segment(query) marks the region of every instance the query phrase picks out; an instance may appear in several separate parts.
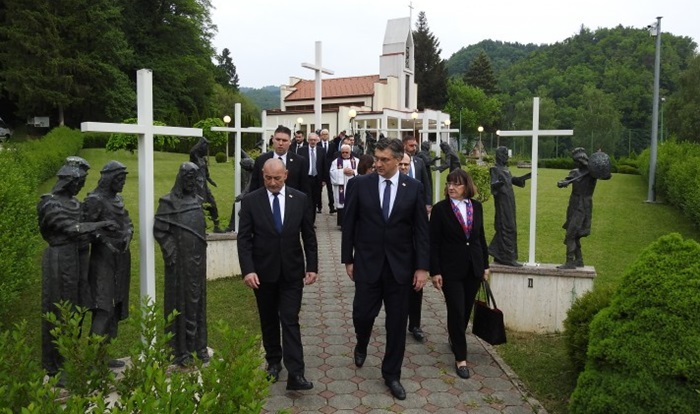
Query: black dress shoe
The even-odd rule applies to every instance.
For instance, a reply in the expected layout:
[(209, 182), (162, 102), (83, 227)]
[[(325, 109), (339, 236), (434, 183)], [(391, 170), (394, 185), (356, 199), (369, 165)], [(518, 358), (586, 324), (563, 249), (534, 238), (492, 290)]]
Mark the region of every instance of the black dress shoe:
[(456, 366), (456, 374), (460, 377), (464, 379), (468, 379), (470, 377), (470, 373), (468, 367), (466, 366)]
[(329, 214), (333, 214), (337, 212), (337, 209), (333, 208), (330, 208), (329, 213)]
[(367, 352), (360, 352), (357, 347), (355, 347), (354, 354), (354, 362), (357, 367), (362, 367), (365, 361), (367, 356)]
[(293, 376), (289, 376), (286, 388), (288, 390), (309, 390), (313, 388), (313, 383), (305, 379), (304, 375), (297, 375)]
[(274, 364), (269, 364), (267, 368), (266, 369), (267, 375), (267, 379), (273, 383), (276, 383), (279, 379), (279, 374), (282, 369), (281, 365), (278, 363)]
[(415, 340), (422, 343), (426, 341), (426, 337), (424, 333), (420, 327), (415, 327), (408, 330), (412, 333), (412, 334)]
[(406, 400), (406, 393), (404, 388), (398, 380), (385, 380), (385, 383), (388, 387), (392, 395), (397, 399), (402, 400)]
[(110, 368), (121, 368), (125, 366), (125, 362), (121, 360), (117, 359), (112, 359), (107, 362), (107, 366)]
[(321, 209), (317, 209), (317, 214), (322, 214), (322, 210)]

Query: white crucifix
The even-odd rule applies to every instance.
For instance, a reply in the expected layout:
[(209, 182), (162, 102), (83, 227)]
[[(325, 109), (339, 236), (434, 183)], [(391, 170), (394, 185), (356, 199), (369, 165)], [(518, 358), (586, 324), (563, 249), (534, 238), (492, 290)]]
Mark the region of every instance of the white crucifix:
[(501, 131), (497, 131), (498, 136), (508, 136), (512, 137), (521, 136), (532, 137), (531, 164), (531, 187), (530, 220), (529, 245), (529, 251), (528, 262), (524, 265), (533, 266), (539, 265), (535, 261), (536, 220), (537, 191), (538, 177), (537, 171), (538, 157), (538, 138), (541, 136), (571, 136), (575, 132), (572, 130), (539, 130), (539, 97), (533, 97), (533, 111), (532, 130)]
[[(240, 166), (241, 158), (241, 149), (242, 133), (261, 133), (263, 140), (263, 146), (262, 151), (265, 152), (266, 133), (269, 131), (274, 131), (277, 127), (270, 127), (266, 126), (267, 116), (267, 111), (262, 111), (261, 117), (262, 123), (261, 127), (255, 127), (241, 128), (241, 103), (236, 103), (234, 107), (234, 127), (211, 127), (211, 131), (226, 132), (236, 132), (234, 148), (234, 164), (235, 168), (234, 179), (234, 200), (241, 194), (241, 170)], [(235, 220), (235, 229), (238, 230), (238, 224), (239, 218), (237, 213), (239, 210), (240, 202), (234, 202), (236, 206), (234, 210), (232, 219)]]
[(329, 75), (333, 75), (334, 71), (322, 67), (322, 41), (315, 41), (315, 64), (306, 63), (302, 63), (302, 67), (316, 71), (315, 72), (315, 95), (314, 102), (315, 124), (315, 129), (322, 129), (322, 85), (321, 72)]
[(202, 137), (202, 129), (161, 126), (153, 125), (152, 71), (148, 69), (137, 70), (137, 111), (138, 119), (137, 124), (123, 124), (92, 122), (81, 122), (81, 132), (91, 132), (137, 134), (138, 140), (139, 223), (140, 263), (140, 293), (142, 299), (146, 297), (156, 301), (155, 282), (155, 257), (153, 229), (154, 223), (154, 178), (153, 135), (160, 135), (194, 137)]

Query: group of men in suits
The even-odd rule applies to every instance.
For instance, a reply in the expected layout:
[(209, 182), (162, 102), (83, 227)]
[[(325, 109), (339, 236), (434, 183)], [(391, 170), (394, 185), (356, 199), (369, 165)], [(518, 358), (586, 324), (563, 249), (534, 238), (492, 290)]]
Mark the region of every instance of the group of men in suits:
[[(254, 289), (259, 311), (268, 375), (272, 381), (278, 380), (283, 360), (289, 375), (287, 390), (310, 390), (314, 385), (305, 379), (299, 320), (304, 285), (316, 282), (318, 267), (318, 250), (313, 222), (314, 213), (321, 208), (320, 185), (311, 191), (311, 184), (324, 182), (328, 157), (324, 144), (333, 150), (325, 129), (320, 136), (313, 132), (301, 147), (297, 141), (297, 152), (290, 151), (292, 131), (280, 125), (273, 136), (273, 150), (257, 158), (251, 179), (250, 192), (242, 201), (238, 241), (239, 260), (246, 285)], [(353, 320), (357, 341), (354, 353), (354, 362), (359, 368), (364, 364), (374, 322), (383, 303), (386, 311), (387, 340), (385, 356), (382, 365), (382, 375), (391, 393), (398, 399), (406, 399), (406, 394), (400, 380), (410, 310), (415, 302), (411, 292), (421, 292), (427, 280), (429, 266), (428, 215), (431, 203), (430, 180), (423, 175), (424, 167), (417, 158), (410, 157), (409, 174), (400, 174), (399, 167), (408, 141), (382, 138), (378, 141), (375, 151), (375, 172), (355, 177), (346, 194), (341, 253), (347, 274), (354, 283)], [(411, 319), (413, 336), (421, 342), (426, 338), (420, 329), (420, 299), (417, 316)]]

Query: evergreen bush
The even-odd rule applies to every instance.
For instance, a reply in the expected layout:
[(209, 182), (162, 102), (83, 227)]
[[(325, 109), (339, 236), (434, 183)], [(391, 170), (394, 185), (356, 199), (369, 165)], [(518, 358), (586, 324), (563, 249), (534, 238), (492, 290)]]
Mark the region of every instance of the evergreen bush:
[(217, 163), (225, 163), (227, 158), (225, 153), (223, 152), (217, 152), (215, 156), (215, 159)]
[(477, 188), (477, 194), (475, 198), (483, 203), (488, 201), (491, 197), (490, 184), (490, 174), (488, 166), (480, 166), (473, 163), (468, 163), (466, 166), (466, 170), (472, 178)]
[(635, 263), (628, 268), (609, 306), (598, 313), (590, 326), (588, 356), (585, 371), (579, 376), (576, 388), (571, 398), (570, 409), (571, 414), (648, 413), (700, 413), (700, 318), (696, 317), (700, 305), (700, 260), (700, 244), (692, 240), (683, 240), (679, 234), (671, 234), (662, 237), (645, 249)]
[(3, 178), (0, 182), (0, 203), (2, 210), (0, 217), (0, 315), (5, 314), (21, 290), (32, 280), (36, 281), (41, 275), (40, 266), (35, 259), (43, 244), (39, 235), (36, 208), (38, 200), (36, 189), (39, 184), (54, 176), (67, 156), (77, 154), (82, 145), (82, 137), (80, 132), (66, 127), (57, 127), (40, 140), (34, 140), (8, 146), (5, 151), (0, 152), (0, 171), (3, 171)]
[(596, 287), (575, 300), (568, 312), (564, 323), (565, 333), (564, 331), (565, 344), (569, 358), (577, 372), (583, 371), (586, 363), (586, 356), (589, 340), (589, 327), (591, 322), (597, 313), (602, 309), (608, 306), (610, 302), (611, 293), (611, 289)]

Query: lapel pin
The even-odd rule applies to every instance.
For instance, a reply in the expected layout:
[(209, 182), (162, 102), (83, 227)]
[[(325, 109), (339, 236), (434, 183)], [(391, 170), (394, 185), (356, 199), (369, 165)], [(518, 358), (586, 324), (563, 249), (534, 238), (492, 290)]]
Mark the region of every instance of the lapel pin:
[(407, 185), (405, 183), (401, 183), (403, 184), (401, 185), (405, 187)]

